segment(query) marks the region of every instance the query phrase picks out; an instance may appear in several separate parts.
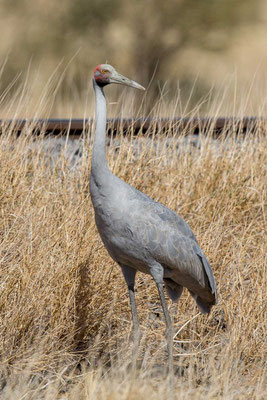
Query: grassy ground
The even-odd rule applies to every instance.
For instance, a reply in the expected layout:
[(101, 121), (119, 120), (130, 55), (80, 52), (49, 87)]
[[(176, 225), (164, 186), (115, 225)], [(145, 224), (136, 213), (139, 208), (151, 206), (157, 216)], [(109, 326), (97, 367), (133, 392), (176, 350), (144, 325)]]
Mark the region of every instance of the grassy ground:
[[(138, 356), (138, 368), (134, 372), (131, 367), (131, 318), (126, 287), (120, 271), (107, 254), (95, 228), (93, 211), (88, 188), (92, 145), (84, 138), (83, 153), (79, 167), (70, 170), (63, 151), (53, 169), (49, 168), (49, 155), (45, 149), (44, 139), (38, 139), (38, 146), (33, 145), (33, 139), (26, 133), (16, 140), (7, 132), (0, 137), (0, 219), (1, 251), (0, 341), (1, 361), (0, 398), (5, 400), (56, 399), (169, 399), (170, 395), (166, 375), (166, 354), (162, 314), (156, 289), (150, 277), (139, 274), (137, 281), (137, 304), (143, 336)], [(219, 302), (208, 316), (199, 315), (192, 299), (185, 290), (177, 306), (170, 305), (176, 333), (174, 341), (175, 371), (175, 395), (177, 399), (264, 399), (266, 392), (266, 285), (267, 224), (266, 220), (267, 192), (267, 133), (259, 128), (255, 136), (249, 135), (244, 139), (221, 140), (215, 145), (211, 138), (202, 138), (200, 147), (181, 147), (178, 155), (175, 145), (166, 147), (163, 139), (155, 137), (150, 147), (143, 146), (138, 158), (130, 141), (124, 141), (116, 153), (110, 148), (108, 154), (109, 164), (113, 172), (129, 183), (176, 211), (189, 223), (212, 266), (218, 286)]]

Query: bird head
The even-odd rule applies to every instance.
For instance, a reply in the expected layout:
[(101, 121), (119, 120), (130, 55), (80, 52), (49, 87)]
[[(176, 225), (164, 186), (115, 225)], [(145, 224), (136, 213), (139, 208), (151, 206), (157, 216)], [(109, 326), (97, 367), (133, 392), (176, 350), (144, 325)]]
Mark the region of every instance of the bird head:
[(118, 73), (115, 69), (115, 68), (108, 64), (98, 64), (94, 71), (94, 77), (95, 81), (98, 85), (102, 87), (108, 84), (114, 83), (116, 84), (120, 84), (138, 89), (145, 90), (145, 88), (136, 82)]

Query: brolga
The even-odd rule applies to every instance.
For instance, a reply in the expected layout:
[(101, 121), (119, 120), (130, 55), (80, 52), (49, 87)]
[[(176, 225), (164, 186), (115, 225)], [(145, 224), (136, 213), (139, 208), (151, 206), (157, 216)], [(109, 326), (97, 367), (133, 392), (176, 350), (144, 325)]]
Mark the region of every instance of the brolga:
[(173, 302), (177, 302), (181, 295), (184, 287), (188, 289), (195, 300), (201, 313), (209, 313), (217, 298), (216, 285), (212, 270), (193, 233), (185, 221), (173, 211), (162, 204), (153, 200), (146, 195), (120, 179), (109, 170), (106, 157), (105, 143), (106, 131), (106, 102), (103, 87), (112, 83), (125, 85), (137, 89), (145, 90), (142, 86), (118, 73), (113, 67), (107, 64), (101, 64), (94, 69), (93, 85), (95, 93), (96, 111), (96, 122), (90, 180), (90, 192), (95, 213), (95, 219), (98, 230), (105, 247), (112, 258), (119, 264), (128, 287), (133, 326), (134, 343), (139, 342), (139, 326), (134, 293), (135, 279), (137, 271), (151, 275), (156, 283), (165, 319), (169, 372), (173, 375), (173, 331), (172, 324), (164, 294), (164, 284), (168, 296)]

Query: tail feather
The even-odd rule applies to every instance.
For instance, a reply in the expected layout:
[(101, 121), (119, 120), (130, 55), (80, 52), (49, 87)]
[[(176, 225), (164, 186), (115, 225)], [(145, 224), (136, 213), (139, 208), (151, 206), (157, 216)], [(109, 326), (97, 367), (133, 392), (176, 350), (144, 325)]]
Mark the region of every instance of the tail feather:
[(207, 277), (208, 281), (212, 294), (214, 294), (215, 300), (215, 305), (217, 302), (217, 292), (216, 285), (212, 270), (208, 261), (204, 255), (205, 254), (197, 254), (198, 257), (201, 262), (203, 269)]
[(211, 310), (212, 304), (204, 302), (202, 299), (197, 296), (195, 299), (196, 302), (199, 309), (202, 314), (209, 314)]
[(190, 293), (195, 300), (199, 309), (199, 311), (203, 314), (209, 314), (213, 305), (217, 302), (216, 301), (212, 302), (208, 302), (203, 299), (202, 299), (197, 295), (193, 293), (193, 292), (189, 290)]
[(170, 279), (166, 278), (165, 277), (164, 281), (167, 293), (169, 298), (175, 303), (177, 303), (182, 293), (183, 289), (183, 287)]

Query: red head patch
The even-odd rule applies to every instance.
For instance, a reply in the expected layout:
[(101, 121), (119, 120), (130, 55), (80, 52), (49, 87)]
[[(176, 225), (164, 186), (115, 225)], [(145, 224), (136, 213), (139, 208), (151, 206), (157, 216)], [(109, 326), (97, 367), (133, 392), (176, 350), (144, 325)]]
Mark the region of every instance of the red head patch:
[(109, 79), (111, 74), (111, 70), (110, 72), (109, 69), (106, 68), (109, 67), (104, 65), (104, 64), (98, 64), (94, 70), (94, 78), (96, 82), (99, 86), (103, 86), (106, 85), (110, 83)]
[(95, 67), (94, 72), (94, 76), (97, 71), (100, 72), (101, 72), (101, 64), (99, 64)]

